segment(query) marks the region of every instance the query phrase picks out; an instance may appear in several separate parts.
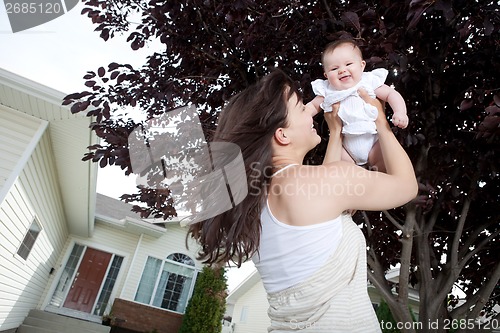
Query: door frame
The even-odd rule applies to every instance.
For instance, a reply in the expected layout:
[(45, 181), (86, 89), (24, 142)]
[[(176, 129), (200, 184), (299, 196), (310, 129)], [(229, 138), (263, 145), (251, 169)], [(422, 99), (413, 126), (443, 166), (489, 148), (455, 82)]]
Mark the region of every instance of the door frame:
[[(44, 302), (42, 304), (41, 309), (46, 311), (64, 315), (67, 316), (100, 323), (103, 317), (93, 314), (94, 308), (98, 301), (98, 297), (96, 299), (92, 311), (89, 313), (79, 311), (63, 307), (64, 303), (69, 292), (69, 290), (65, 292), (64, 298), (59, 307), (50, 304), (52, 297), (61, 278), (64, 268), (68, 261), (75, 244), (85, 246), (85, 250), (90, 247), (96, 250), (111, 253), (112, 257), (109, 263), (98, 293), (99, 296), (115, 255), (123, 257), (123, 259), (120, 270), (116, 279), (116, 282), (111, 293), (105, 313), (109, 313), (114, 299), (115, 299), (117, 292), (117, 287), (119, 284), (125, 273), (125, 268), (127, 265), (128, 254), (122, 251), (97, 243), (90, 242), (86, 240), (71, 238), (71, 236), (65, 248), (64, 255), (61, 255), (57, 263), (56, 273), (53, 275), (53, 279), (49, 281), (49, 287), (46, 294)], [(83, 252), (80, 257), (71, 280), (73, 283), (74, 276), (77, 272), (84, 254)]]
[(91, 313), (96, 310), (95, 308), (98, 303), (100, 294), (102, 293), (104, 283), (109, 275), (110, 269), (114, 261), (115, 254), (99, 250), (86, 246), (83, 250), (77, 266), (71, 280), (71, 285), (65, 293), (64, 301), (62, 303), (61, 307), (67, 309), (72, 309), (80, 312)]

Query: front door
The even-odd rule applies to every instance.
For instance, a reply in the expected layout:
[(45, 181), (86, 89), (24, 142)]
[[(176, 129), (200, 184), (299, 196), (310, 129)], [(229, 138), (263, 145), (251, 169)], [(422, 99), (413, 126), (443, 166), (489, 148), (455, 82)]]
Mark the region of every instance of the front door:
[(87, 248), (81, 262), (72, 284), (71, 288), (65, 300), (64, 307), (87, 313), (91, 312), (109, 264), (112, 254), (96, 250), (91, 248)]

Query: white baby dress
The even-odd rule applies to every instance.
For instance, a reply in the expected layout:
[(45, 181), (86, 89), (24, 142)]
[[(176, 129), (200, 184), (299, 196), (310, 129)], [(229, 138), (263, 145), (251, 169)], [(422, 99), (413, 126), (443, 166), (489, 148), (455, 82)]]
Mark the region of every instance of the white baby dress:
[(379, 68), (369, 72), (364, 72), (359, 83), (349, 89), (343, 90), (337, 90), (329, 84), (328, 80), (318, 79), (312, 82), (312, 88), (314, 93), (318, 96), (325, 97), (321, 107), (325, 112), (331, 112), (333, 103), (340, 102), (339, 112), (339, 116), (343, 122), (344, 146), (353, 159), (359, 166), (367, 163), (369, 153), (373, 145), (378, 140), (375, 122), (378, 113), (377, 108), (367, 103), (361, 98), (357, 92), (359, 88), (364, 88), (371, 97), (376, 98), (375, 89), (383, 85), (389, 72), (383, 68)]

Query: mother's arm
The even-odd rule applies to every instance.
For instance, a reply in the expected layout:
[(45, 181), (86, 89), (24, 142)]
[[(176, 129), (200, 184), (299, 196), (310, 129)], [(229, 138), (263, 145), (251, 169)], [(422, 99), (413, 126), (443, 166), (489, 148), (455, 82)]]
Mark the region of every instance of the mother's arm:
[(328, 125), (329, 131), (329, 139), (323, 162), (323, 165), (339, 161), (341, 160), (342, 150), (343, 149), (342, 142), (342, 122), (338, 115), (339, 103), (335, 103), (337, 104), (332, 105), (332, 112), (324, 112), (324, 118)]
[(388, 123), (381, 104), (378, 100), (369, 98), (364, 92), (360, 92), (361, 96), (368, 102), (377, 107), (379, 112), (376, 122), (380, 145), (387, 173), (366, 170), (348, 163), (338, 162), (330, 166), (332, 172), (328, 173), (335, 176), (325, 178), (332, 186), (341, 187), (345, 190), (333, 194), (338, 205), (336, 209), (383, 210), (400, 206), (410, 201), (417, 195), (418, 187), (412, 163), (404, 150), (395, 137)]

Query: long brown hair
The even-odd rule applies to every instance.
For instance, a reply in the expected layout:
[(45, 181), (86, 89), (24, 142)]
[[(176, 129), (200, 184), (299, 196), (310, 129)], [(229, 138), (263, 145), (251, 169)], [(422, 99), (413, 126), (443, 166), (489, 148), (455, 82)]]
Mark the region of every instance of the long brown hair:
[(272, 139), (276, 129), (287, 126), (287, 114), (286, 103), (294, 93), (301, 97), (294, 82), (280, 70), (276, 69), (256, 83), (231, 98), (228, 103), (220, 114), (216, 131), (214, 137), (213, 142), (232, 142), (240, 147), (246, 171), (248, 190), (248, 194), (245, 199), (233, 208), (221, 214), (207, 220), (190, 225), (188, 235), (195, 239), (201, 246), (197, 258), (209, 264), (222, 264), (231, 261), (239, 266), (248, 259), (258, 250), (261, 230), (260, 216), (272, 172)]

